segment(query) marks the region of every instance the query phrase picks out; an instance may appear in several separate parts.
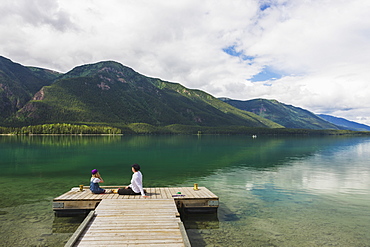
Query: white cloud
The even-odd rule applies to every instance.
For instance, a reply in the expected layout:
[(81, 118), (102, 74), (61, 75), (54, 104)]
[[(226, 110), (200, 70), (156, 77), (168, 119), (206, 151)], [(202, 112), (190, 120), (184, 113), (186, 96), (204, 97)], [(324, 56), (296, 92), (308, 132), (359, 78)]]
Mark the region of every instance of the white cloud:
[[(366, 106), (370, 104), (370, 97), (367, 97), (370, 60), (370, 21), (368, 17), (370, 2), (366, 0), (270, 0), (210, 1), (180, 0), (176, 1), (152, 0), (125, 1), (113, 0), (100, 1), (96, 0), (53, 0), (5, 0), (0, 5), (0, 31), (1, 39), (0, 54), (22, 64), (49, 68), (65, 72), (78, 65), (105, 60), (115, 60), (146, 75), (178, 82), (188, 87), (202, 89), (214, 95), (246, 100), (256, 97), (274, 99), (319, 113), (326, 113), (370, 124), (370, 112)], [(283, 78), (266, 82), (250, 82), (251, 78), (267, 67), (282, 73)], [(232, 46), (237, 54), (229, 55), (223, 50)]]

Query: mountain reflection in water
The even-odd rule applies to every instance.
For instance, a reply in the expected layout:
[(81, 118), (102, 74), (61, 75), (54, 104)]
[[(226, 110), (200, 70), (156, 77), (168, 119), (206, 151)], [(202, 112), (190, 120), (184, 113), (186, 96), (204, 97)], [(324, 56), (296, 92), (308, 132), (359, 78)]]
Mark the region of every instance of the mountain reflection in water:
[(195, 183), (208, 188), (220, 197), (220, 207), (217, 216), (182, 216), (193, 246), (339, 246), (366, 246), (370, 241), (369, 231), (370, 222), (370, 138), (358, 137), (276, 137), (226, 136), (192, 136), (172, 135), (163, 136), (0, 136), (0, 166), (3, 176), (0, 182), (5, 189), (0, 191), (0, 197), (8, 199), (0, 201), (0, 223), (2, 241), (5, 246), (63, 246), (77, 226), (80, 219), (56, 219), (51, 209), (51, 202), (53, 198), (80, 184), (88, 185), (92, 169), (98, 168), (105, 180), (104, 185), (126, 185), (131, 179), (131, 165), (136, 162), (142, 166), (145, 187), (166, 186), (191, 186)]

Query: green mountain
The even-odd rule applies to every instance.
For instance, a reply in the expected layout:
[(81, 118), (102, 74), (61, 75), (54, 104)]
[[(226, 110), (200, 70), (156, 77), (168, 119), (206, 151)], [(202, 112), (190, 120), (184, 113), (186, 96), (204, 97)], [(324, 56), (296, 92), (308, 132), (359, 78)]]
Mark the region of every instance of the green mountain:
[(323, 119), (317, 116), (313, 113), (304, 109), (290, 105), (283, 104), (275, 100), (257, 99), (244, 101), (221, 98), (221, 100), (239, 109), (247, 111), (252, 112), (264, 118), (268, 119), (277, 123), (287, 128), (314, 129), (332, 129), (337, 130), (342, 128)]
[(28, 66), (27, 68), (36, 76), (40, 78), (41, 79), (51, 82), (53, 81), (62, 75), (64, 74), (58, 72), (47, 69), (40, 68)]
[[(107, 123), (114, 126), (120, 126), (131, 123), (145, 123), (158, 126), (177, 124), (203, 126), (227, 126), (236, 125), (254, 127), (283, 128), (282, 126), (269, 120), (252, 113), (237, 109), (200, 90), (193, 90), (186, 88), (179, 84), (163, 81), (159, 79), (146, 77), (125, 66), (116, 62), (106, 61), (77, 67), (63, 75), (54, 75), (45, 70), (34, 68), (22, 68), (41, 81), (29, 94), (28, 102), (19, 109), (13, 109), (13, 115), (6, 119), (8, 125), (31, 125), (47, 123)], [(28, 86), (28, 81), (22, 83)], [(8, 72), (15, 74), (12, 70)]]
[(358, 123), (353, 121), (350, 121), (346, 119), (323, 114), (319, 114), (316, 116), (318, 116), (329, 122), (330, 122), (345, 129), (356, 131), (370, 131), (370, 126), (363, 124)]
[(51, 73), (45, 70), (41, 69), (34, 70), (13, 62), (10, 60), (1, 56), (0, 57), (0, 123), (10, 116), (15, 112), (22, 108), (28, 101), (32, 99), (33, 95), (43, 87), (43, 86), (51, 84), (50, 75), (48, 79), (46, 75)]

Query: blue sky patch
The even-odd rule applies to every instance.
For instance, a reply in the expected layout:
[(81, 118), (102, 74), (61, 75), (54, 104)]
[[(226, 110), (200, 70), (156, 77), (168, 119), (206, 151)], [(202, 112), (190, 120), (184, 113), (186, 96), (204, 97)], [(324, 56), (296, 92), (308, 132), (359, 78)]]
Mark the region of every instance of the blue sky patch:
[(235, 45), (231, 46), (230, 46), (226, 48), (223, 48), (223, 51), (228, 54), (232, 56), (239, 56), (243, 54), (242, 51), (237, 52), (235, 49)]
[(271, 5), (267, 3), (262, 3), (260, 6), (260, 10), (262, 11), (266, 10), (266, 9), (271, 7)]
[(271, 80), (275, 80), (279, 79), (283, 77), (284, 76), (271, 68), (272, 67), (266, 66), (261, 72), (253, 76), (250, 80), (253, 82), (266, 81)]
[(244, 55), (243, 51), (238, 51), (234, 48), (236, 48), (236, 45), (232, 45), (234, 46), (228, 46), (230, 47), (223, 48), (223, 51), (229, 55), (241, 58), (243, 60), (253, 60), (254, 58), (255, 57), (251, 56)]
[(262, 12), (266, 10), (267, 9), (276, 7), (281, 6), (287, 6), (289, 4), (289, 0), (280, 1), (274, 0), (260, 0), (259, 3), (259, 8)]
[[(264, 81), (275, 80), (279, 79), (283, 77), (283, 75), (269, 66), (265, 66), (261, 72), (253, 76), (250, 80), (250, 81), (255, 82)], [(231, 56), (239, 57), (240, 59), (245, 60), (252, 61), (248, 64), (253, 64), (252, 60), (253, 61), (256, 57), (245, 55), (242, 50), (238, 51), (236, 49), (236, 45), (234, 45), (222, 49), (223, 51), (224, 52)]]

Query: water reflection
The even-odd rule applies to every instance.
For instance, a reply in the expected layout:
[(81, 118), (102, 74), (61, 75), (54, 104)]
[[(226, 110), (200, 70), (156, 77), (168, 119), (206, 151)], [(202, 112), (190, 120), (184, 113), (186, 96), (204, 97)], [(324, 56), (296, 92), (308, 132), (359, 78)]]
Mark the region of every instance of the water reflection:
[[(204, 183), (219, 195), (227, 210), (221, 209), (219, 213), (220, 226), (219, 230), (209, 231), (193, 230), (188, 233), (193, 236), (193, 246), (216, 245), (221, 242), (225, 241), (225, 234), (228, 240), (224, 246), (269, 246), (365, 246), (369, 243), (370, 238), (367, 232), (370, 222), (370, 213), (368, 205), (370, 205), (369, 142), (365, 140), (360, 140), (356, 143), (351, 140), (345, 141), (336, 145), (323, 147), (316, 152), (299, 159), (287, 159), (284, 165), (272, 167), (268, 169), (255, 169), (251, 167), (241, 165), (226, 169), (221, 169), (215, 174), (203, 179), (200, 183)], [(351, 159), (346, 158), (342, 152), (346, 153)], [(196, 235), (200, 233), (203, 237), (199, 239)], [(357, 152), (360, 145), (362, 152)], [(360, 175), (361, 171), (366, 171)]]
[(117, 135), (90, 135), (92, 136), (86, 135), (82, 136), (78, 135), (29, 135), (31, 136), (25, 135), (11, 135), (9, 136), (0, 136), (0, 143), (11, 144), (39, 145), (48, 146), (63, 147), (78, 146), (83, 145), (106, 144), (121, 141), (121, 136)]
[[(16, 236), (22, 235), (22, 244), (29, 238), (35, 244), (61, 243), (69, 237), (68, 233), (75, 226), (75, 222), (63, 222), (54, 219), (49, 205), (52, 198), (79, 184), (88, 184), (91, 169), (98, 168), (106, 181), (105, 185), (120, 185), (128, 183), (131, 177), (131, 163), (138, 163), (142, 165), (144, 177), (144, 186), (191, 186), (196, 182), (209, 188), (220, 197), (221, 203), (217, 219), (205, 220), (201, 218), (188, 218), (184, 219), (194, 246), (214, 245), (219, 246), (254, 246), (254, 244), (265, 246), (323, 246), (331, 244), (339, 246), (365, 246), (370, 240), (367, 234), (370, 222), (368, 205), (370, 205), (370, 138), (323, 137), (317, 138), (302, 138), (298, 137), (280, 138), (274, 137), (253, 139), (246, 136), (164, 136), (118, 136), (114, 137), (98, 136), (91, 137), (69, 136), (50, 136), (14, 137), (0, 136), (0, 166), (3, 176), (0, 183), (7, 190), (0, 191), (0, 197), (8, 199), (0, 201), (0, 222), (2, 235), (6, 233), (6, 244), (14, 244), (17, 240)], [(35, 220), (40, 227), (36, 235), (24, 228), (32, 228)], [(24, 224), (20, 231), (15, 227), (19, 224)], [(24, 210), (34, 204), (31, 211)]]
[[(192, 136), (163, 136), (159, 137), (145, 136), (90, 136), (86, 137), (76, 136), (34, 136), (24, 137), (0, 137), (1, 153), (2, 160), (0, 164), (5, 170), (6, 174), (13, 173), (18, 175), (22, 172), (27, 175), (52, 176), (57, 172), (70, 173), (71, 176), (80, 176), (93, 167), (100, 168), (104, 173), (112, 177), (111, 184), (117, 182), (117, 170), (125, 173), (124, 167), (136, 162), (144, 165), (148, 181), (161, 181), (166, 177), (173, 177), (180, 180), (188, 176), (206, 176), (218, 169), (233, 166), (247, 166), (262, 169), (285, 164), (287, 159), (303, 157), (310, 155), (318, 149), (318, 140), (292, 139), (281, 139), (277, 138), (263, 139), (253, 139), (245, 137), (205, 136), (199, 138)], [(302, 146), (296, 143), (308, 142)], [(319, 145), (324, 146), (325, 142)]]

